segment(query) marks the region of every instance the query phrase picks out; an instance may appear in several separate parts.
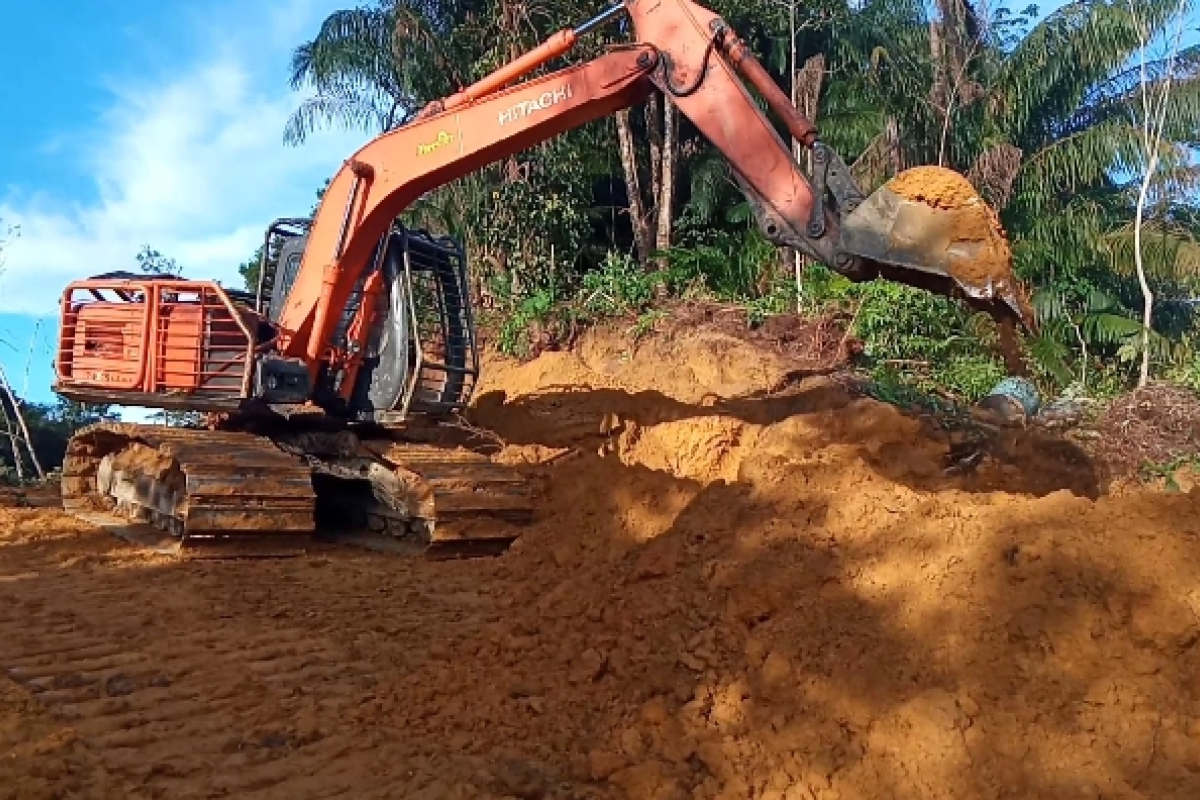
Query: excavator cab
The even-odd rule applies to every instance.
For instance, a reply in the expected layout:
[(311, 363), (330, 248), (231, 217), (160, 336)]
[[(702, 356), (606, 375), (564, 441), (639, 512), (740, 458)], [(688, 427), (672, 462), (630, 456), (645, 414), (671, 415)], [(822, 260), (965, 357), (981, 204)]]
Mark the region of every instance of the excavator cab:
[[(397, 220), (377, 245), (367, 268), (358, 277), (333, 331), (332, 344), (342, 351), (352, 351), (357, 347), (350, 330), (365, 301), (364, 287), (373, 276), (380, 277), (381, 292), (373, 299), (377, 306), (361, 349), (361, 360), (344, 416), (359, 421), (385, 424), (398, 423), (414, 414), (438, 417), (463, 410), (470, 401), (479, 371), (476, 324), (471, 309), (465, 251), (457, 241), (419, 229), (410, 229)], [(258, 312), (278, 324), (309, 242), (310, 219), (277, 219), (266, 231), (255, 303)], [(318, 387), (317, 399), (336, 404), (338, 374), (327, 373)]]

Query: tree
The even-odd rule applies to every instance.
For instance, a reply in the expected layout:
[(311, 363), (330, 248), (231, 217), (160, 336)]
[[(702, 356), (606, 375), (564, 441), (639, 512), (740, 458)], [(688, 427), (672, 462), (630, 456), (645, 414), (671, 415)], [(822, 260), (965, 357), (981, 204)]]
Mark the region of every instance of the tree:
[(1136, 0), (1129, 0), (1129, 12), (1138, 34), (1139, 45), (1138, 53), (1141, 141), (1141, 156), (1144, 160), (1134, 223), (1134, 257), (1138, 279), (1143, 298), (1141, 353), (1138, 385), (1140, 389), (1148, 385), (1151, 359), (1150, 343), (1154, 296), (1148, 280), (1142, 238), (1146, 212), (1162, 156), (1164, 132), (1172, 100), (1172, 90), (1177, 77), (1176, 65), (1190, 4), (1187, 0), (1179, 0), (1164, 25), (1163, 55), (1156, 60), (1157, 74), (1151, 74), (1151, 23)]
[[(20, 408), (27, 426), (29, 443), (38, 463), (47, 471), (57, 470), (62, 465), (68, 440), (80, 428), (101, 421), (115, 421), (117, 417), (108, 406), (91, 406), (60, 398), (56, 404), (33, 403), (16, 395), (1, 394), (0, 399), (0, 411), (6, 419), (13, 419), (15, 406)], [(19, 447), (9, 430), (0, 440), (0, 476), (21, 481), (33, 478), (26, 470), (25, 463), (31, 455), (22, 442)]]
[(299, 46), (292, 55), (292, 89), (310, 88), (315, 92), (289, 118), (283, 137), (288, 144), (301, 144), (312, 131), (322, 126), (334, 125), (376, 133), (389, 130), (407, 121), (428, 101), (448, 93), (461, 74), (451, 57), (455, 43), (444, 43), (438, 34), (447, 30), (446, 20), (431, 16), (446, 8), (452, 16), (457, 5), (432, 6), (411, 0), (391, 2), (377, 0), (368, 7), (338, 11), (327, 17), (315, 38)]
[(175, 259), (168, 257), (147, 245), (143, 245), (141, 249), (136, 256), (139, 268), (143, 272), (148, 274), (167, 275), (178, 277), (182, 276), (183, 268)]

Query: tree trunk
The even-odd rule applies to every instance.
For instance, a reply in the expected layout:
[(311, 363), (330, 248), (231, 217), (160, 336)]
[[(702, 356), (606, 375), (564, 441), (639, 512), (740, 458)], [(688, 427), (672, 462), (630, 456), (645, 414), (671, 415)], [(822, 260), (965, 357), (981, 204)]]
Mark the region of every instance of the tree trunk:
[[(934, 73), (930, 91), (930, 104), (946, 120), (949, 115), (944, 37), (945, 31), (941, 23), (932, 20), (929, 24), (930, 34), (929, 40), (931, 61)], [(942, 161), (943, 153), (939, 152), (938, 166), (943, 166)]]
[(629, 109), (616, 112), (616, 122), (621, 160), (627, 191), (630, 220), (639, 264), (643, 269), (648, 268), (653, 242), (649, 225), (649, 219), (644, 209), (633, 134)]
[(1142, 345), (1140, 372), (1138, 386), (1143, 389), (1149, 382), (1151, 326), (1154, 298), (1148, 281), (1142, 249), (1142, 231), (1146, 206), (1151, 184), (1159, 163), (1159, 150), (1161, 146), (1172, 85), (1175, 75), (1175, 65), (1184, 32), (1187, 13), (1186, 3), (1180, 2), (1164, 23), (1164, 29), (1168, 29), (1165, 77), (1160, 89), (1152, 89), (1147, 69), (1148, 25), (1130, 0), (1129, 9), (1139, 32), (1140, 77), (1142, 145), (1146, 160), (1146, 170), (1141, 182), (1136, 209), (1134, 237), (1136, 271), (1143, 296)]
[[(668, 100), (664, 99), (664, 134), (661, 152), (661, 166), (659, 170), (659, 184), (657, 188), (657, 222), (655, 228), (655, 246), (658, 251), (664, 251), (671, 246), (671, 240), (673, 216), (673, 202), (675, 191), (675, 180), (677, 169), (679, 118), (676, 106)], [(660, 259), (659, 268), (666, 268), (665, 260)]]
[[(21, 431), (22, 437), (31, 460), (39, 479), (45, 479), (45, 474), (37, 455), (23, 415), (15, 395), (12, 390), (5, 371), (0, 365), (0, 382), (3, 390), (11, 403), (16, 420)], [(16, 453), (16, 448), (14, 443), (14, 456)]]
[(645, 110), (650, 152), (651, 185), (650, 187), (652, 199), (656, 198), (661, 187), (662, 175), (663, 140), (662, 116), (660, 112), (660, 96), (655, 94), (645, 103)]
[(1157, 153), (1150, 152), (1148, 165), (1141, 184), (1136, 210), (1134, 230), (1134, 255), (1137, 274), (1143, 297), (1143, 312), (1142, 351), (1138, 387), (1143, 388), (1147, 386), (1149, 380), (1150, 358), (1150, 337), (1152, 320), (1153, 296), (1146, 273), (1142, 248), (1142, 232), (1146, 201), (1150, 185), (1158, 163)]

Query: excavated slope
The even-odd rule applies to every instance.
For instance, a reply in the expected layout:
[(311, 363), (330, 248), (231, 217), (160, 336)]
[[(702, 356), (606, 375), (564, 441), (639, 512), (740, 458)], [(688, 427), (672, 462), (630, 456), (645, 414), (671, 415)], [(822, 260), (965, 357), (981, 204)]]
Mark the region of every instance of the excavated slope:
[(944, 475), (947, 441), (889, 407), (849, 396), (828, 379), (812, 378), (774, 395), (792, 371), (786, 360), (727, 337), (656, 339), (634, 350), (618, 336), (593, 334), (573, 353), (548, 353), (525, 365), (490, 358), (472, 422), (498, 432), (506, 461), (524, 463), (543, 487), (539, 517), (507, 555), (494, 561), (428, 564), (342, 549), (288, 561), (186, 564), (150, 559), (58, 513), (35, 509), (0, 509), (0, 661), (13, 681), (1, 696), (3, 741), (25, 757), (0, 775), (15, 794), (143, 797), (682, 798), (1187, 798), (1200, 796), (1200, 496), (1142, 493), (1094, 500), (1098, 483), (1083, 457), (1065, 444), (1015, 435), (972, 475)]

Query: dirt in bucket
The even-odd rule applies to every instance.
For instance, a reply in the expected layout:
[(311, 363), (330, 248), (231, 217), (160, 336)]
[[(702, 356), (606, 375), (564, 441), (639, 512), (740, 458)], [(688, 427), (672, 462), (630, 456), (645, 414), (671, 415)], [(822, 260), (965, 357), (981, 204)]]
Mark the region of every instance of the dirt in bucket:
[(955, 258), (950, 261), (950, 272), (959, 281), (970, 286), (986, 286), (989, 282), (1013, 287), (1012, 254), (1005, 232), (996, 213), (988, 206), (965, 177), (953, 170), (934, 166), (924, 166), (903, 171), (887, 184), (888, 189), (903, 197), (949, 213), (949, 234), (954, 242), (981, 243), (973, 258)]

